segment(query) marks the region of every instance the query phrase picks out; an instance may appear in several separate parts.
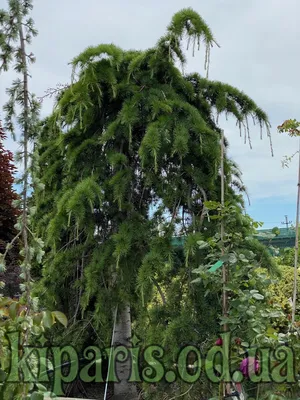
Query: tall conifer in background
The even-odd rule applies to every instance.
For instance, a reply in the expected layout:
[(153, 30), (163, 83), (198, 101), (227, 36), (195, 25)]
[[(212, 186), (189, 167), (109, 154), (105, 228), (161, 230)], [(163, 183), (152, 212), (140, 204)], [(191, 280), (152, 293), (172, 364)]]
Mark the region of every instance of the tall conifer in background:
[[(14, 139), (19, 139), (21, 150), (18, 154), (18, 160), (22, 165), (22, 176), (18, 182), (22, 185), (21, 199), (15, 199), (21, 210), (16, 226), (17, 231), (7, 231), (9, 243), (5, 242), (6, 246), (5, 252), (0, 254), (0, 261), (1, 271), (7, 270), (10, 262), (15, 261), (11, 259), (11, 251), (20, 239), (22, 244), (20, 251), (21, 260), (20, 289), (24, 293), (20, 301), (4, 298), (1, 293), (2, 306), (9, 305), (8, 309), (3, 311), (6, 316), (6, 321), (0, 325), (0, 345), (1, 349), (0, 366), (1, 377), (0, 394), (0, 399), (29, 399), (28, 393), (32, 393), (32, 398), (44, 398), (43, 394), (39, 393), (41, 388), (24, 381), (25, 375), (20, 374), (20, 380), (13, 383), (1, 381), (11, 370), (10, 346), (5, 338), (6, 332), (19, 332), (18, 346), (18, 356), (22, 357), (27, 346), (55, 323), (59, 322), (66, 326), (67, 322), (65, 316), (59, 312), (40, 311), (38, 305), (38, 298), (33, 297), (31, 291), (32, 286), (31, 267), (34, 261), (41, 262), (43, 254), (42, 242), (30, 228), (30, 220), (34, 212), (34, 207), (30, 207), (29, 200), (30, 187), (39, 185), (38, 181), (30, 179), (30, 169), (35, 170), (31, 152), (37, 132), (38, 126), (39, 104), (29, 89), (29, 63), (34, 61), (34, 55), (28, 52), (27, 47), (31, 40), (37, 33), (33, 26), (33, 21), (29, 14), (32, 9), (32, 0), (8, 0), (8, 10), (0, 10), (0, 73), (8, 70), (11, 64), (19, 77), (13, 81), (12, 86), (7, 89), (8, 100), (4, 107), (5, 114), (3, 130), (7, 133), (11, 133)], [(4, 159), (11, 161), (11, 155), (3, 152)], [(6, 175), (6, 184), (12, 184), (10, 176)], [(17, 216), (13, 212), (12, 221)], [(1, 128), (1, 136), (3, 132)]]
[(16, 72), (21, 77), (14, 80), (11, 87), (7, 89), (8, 101), (4, 107), (5, 114), (4, 125), (5, 132), (10, 132), (15, 139), (18, 137), (21, 145), (21, 150), (18, 155), (18, 161), (22, 162), (23, 174), (19, 182), (23, 187), (20, 207), (22, 210), (18, 223), (18, 227), (23, 245), (22, 254), (21, 275), (24, 282), (20, 286), (25, 295), (29, 313), (31, 301), (31, 265), (33, 258), (41, 259), (43, 252), (41, 247), (42, 242), (35, 237), (30, 231), (29, 227), (30, 213), (34, 211), (28, 208), (28, 197), (30, 186), (30, 177), (29, 173), (31, 152), (30, 154), (31, 142), (36, 135), (38, 123), (39, 109), (40, 105), (33, 94), (29, 91), (29, 64), (35, 61), (33, 54), (27, 51), (27, 47), (31, 42), (33, 36), (36, 36), (37, 32), (34, 28), (34, 23), (30, 15), (33, 6), (31, 0), (8, 0), (8, 10), (0, 10), (0, 72), (7, 71), (12, 63)]

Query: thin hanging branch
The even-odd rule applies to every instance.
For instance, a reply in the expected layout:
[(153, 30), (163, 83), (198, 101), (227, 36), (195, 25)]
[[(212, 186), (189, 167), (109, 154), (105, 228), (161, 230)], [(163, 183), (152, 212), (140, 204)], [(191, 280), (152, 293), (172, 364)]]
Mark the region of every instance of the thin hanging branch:
[(208, 77), (209, 68), (210, 50), (214, 43), (219, 47), (220, 47), (216, 41), (209, 27), (203, 19), (191, 8), (185, 8), (174, 15), (170, 24), (168, 27), (166, 36), (162, 37), (159, 44), (167, 43), (169, 56), (173, 58), (175, 55), (179, 60), (183, 67), (185, 63), (185, 57), (181, 48), (180, 47), (183, 37), (187, 37), (188, 42), (187, 45), (188, 50), (191, 40), (193, 41), (192, 52), (194, 57), (196, 42), (199, 51), (200, 49), (200, 40), (202, 39), (206, 46), (205, 68)]
[(159, 293), (160, 294), (163, 305), (166, 306), (167, 302), (166, 304), (166, 299), (164, 294), (159, 284), (155, 278), (153, 277), (151, 278)]

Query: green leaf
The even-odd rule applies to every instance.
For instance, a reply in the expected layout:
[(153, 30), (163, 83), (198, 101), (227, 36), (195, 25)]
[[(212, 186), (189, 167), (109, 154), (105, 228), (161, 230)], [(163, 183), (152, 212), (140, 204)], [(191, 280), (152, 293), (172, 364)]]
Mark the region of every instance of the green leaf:
[(212, 210), (216, 210), (220, 205), (220, 203), (213, 201), (207, 201), (203, 203), (205, 204), (204, 205), (207, 209)]
[(217, 220), (222, 218), (218, 215), (211, 215), (210, 218), (212, 220)]
[(14, 320), (16, 318), (17, 312), (17, 303), (15, 302), (11, 304), (9, 308), (9, 314), (12, 320)]
[(275, 334), (276, 332), (276, 331), (273, 327), (269, 326), (266, 332), (268, 336), (271, 336)]
[(7, 376), (6, 372), (1, 369), (0, 370), (0, 382), (4, 382), (5, 381)]
[(253, 299), (254, 298), (257, 300), (263, 300), (264, 298), (264, 296), (258, 293), (254, 293), (253, 295)]
[(230, 253), (228, 259), (229, 263), (232, 264), (236, 263), (237, 261), (237, 259), (235, 255), (236, 254)]
[(243, 262), (248, 263), (249, 261), (245, 256), (244, 254), (240, 254), (239, 257), (239, 259)]
[(11, 303), (11, 299), (9, 298), (4, 298), (4, 299), (0, 301), (0, 306), (1, 308)]
[(53, 314), (49, 311), (44, 311), (43, 316), (43, 325), (47, 328), (51, 328), (55, 322), (55, 320)]
[(43, 392), (47, 392), (48, 390), (45, 386), (38, 383), (37, 382), (36, 386), (38, 390), (38, 391)]
[(229, 255), (227, 254), (225, 254), (221, 256), (220, 259), (222, 261), (226, 263), (229, 261)]
[(209, 360), (207, 360), (205, 364), (205, 367), (206, 371), (210, 371), (213, 370), (214, 366), (213, 362)]
[(247, 347), (248, 348), (249, 347), (249, 343), (247, 342), (242, 342), (241, 345), (243, 347)]
[(215, 365), (214, 368), (217, 372), (221, 373), (222, 371), (222, 366), (218, 364), (219, 365)]
[(284, 314), (280, 311), (273, 311), (275, 312), (271, 312), (267, 315), (271, 318), (279, 318), (284, 316)]
[(43, 319), (43, 315), (44, 314), (40, 313), (33, 316), (33, 321), (34, 325), (35, 325), (39, 326), (41, 323)]
[(36, 259), (38, 263), (41, 263), (43, 257), (45, 253), (45, 251), (43, 251), (43, 250), (39, 248), (40, 249), (36, 249)]
[(33, 392), (31, 395), (30, 399), (33, 400), (43, 400), (44, 398), (44, 394), (42, 393), (37, 392)]
[(257, 328), (253, 327), (252, 330), (257, 333), (259, 334), (262, 332)]
[(239, 371), (235, 371), (232, 376), (232, 381), (235, 382), (239, 382), (239, 379), (240, 375)]
[(202, 278), (197, 278), (192, 281), (190, 282), (193, 283), (198, 283), (202, 281)]
[(197, 241), (197, 243), (199, 247), (199, 249), (203, 249), (209, 247), (209, 244), (207, 242), (203, 241)]
[(55, 312), (52, 312), (53, 317), (58, 321), (65, 327), (67, 327), (68, 323), (67, 317), (63, 313), (58, 311), (53, 311)]
[(44, 393), (44, 398), (48, 398), (46, 399), (51, 398), (57, 398), (57, 396), (53, 393), (48, 391)]
[(29, 209), (30, 216), (31, 214), (32, 216), (36, 214), (37, 207), (35, 206), (31, 207)]
[(201, 273), (205, 271), (205, 266), (202, 265), (197, 268), (192, 270), (192, 273), (196, 273), (197, 274)]

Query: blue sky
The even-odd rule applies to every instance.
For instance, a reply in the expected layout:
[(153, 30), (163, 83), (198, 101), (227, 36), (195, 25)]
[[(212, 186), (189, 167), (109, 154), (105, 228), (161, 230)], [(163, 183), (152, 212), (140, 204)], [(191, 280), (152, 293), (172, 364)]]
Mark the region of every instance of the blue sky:
[[(252, 0), (247, 2), (238, 0), (211, 0), (206, 2), (178, 0), (151, 1), (141, 0), (112, 0), (108, 2), (102, 2), (98, 0), (59, 0), (41, 1), (35, 2), (33, 15), (39, 34), (34, 40), (31, 49), (37, 59), (36, 64), (31, 67), (32, 77), (29, 88), (39, 96), (43, 96), (46, 90), (60, 83), (69, 83), (71, 74), (69, 61), (88, 46), (103, 43), (113, 43), (126, 49), (135, 48), (146, 49), (154, 44), (164, 32), (174, 13), (185, 7), (193, 7), (209, 25), (221, 48), (214, 47), (211, 52), (210, 79), (223, 81), (236, 87), (248, 94), (268, 115), (272, 126), (271, 130), (274, 148), (274, 158), (270, 154), (269, 142), (266, 136), (260, 141), (258, 128), (250, 125), (253, 148), (245, 145), (233, 120), (220, 120), (230, 144), (229, 154), (239, 164), (250, 195), (251, 206), (246, 209), (254, 219), (265, 222), (265, 228), (280, 226), (286, 214), (295, 223), (295, 207), (297, 191), (297, 159), (294, 160), (288, 169), (283, 169), (281, 163), (284, 156), (293, 154), (298, 148), (297, 140), (278, 134), (276, 127), (288, 118), (300, 119), (300, 82), (299, 78), (300, 56), (298, 50), (300, 39), (300, 27), (299, 23), (300, 7), (300, 0)], [(193, 57), (189, 52), (187, 72), (196, 71), (204, 75), (204, 48)], [(11, 71), (0, 77), (1, 88), (0, 95), (0, 117), (4, 118), (1, 109), (6, 99), (4, 88), (8, 87), (15, 76)], [(42, 112), (43, 116), (50, 114), (53, 104), (49, 98), (43, 104)], [(6, 146), (14, 151), (17, 146), (9, 139)]]
[(285, 222), (285, 215), (289, 216), (288, 217), (288, 221), (292, 221), (295, 226), (295, 219), (296, 209), (295, 205), (296, 201), (296, 196), (294, 202), (291, 200), (290, 202), (282, 200), (281, 196), (277, 197), (262, 199), (259, 201), (255, 201), (247, 210), (253, 219), (260, 222), (264, 222), (263, 229), (272, 228), (276, 226), (280, 228), (284, 228), (287, 226), (281, 222)]

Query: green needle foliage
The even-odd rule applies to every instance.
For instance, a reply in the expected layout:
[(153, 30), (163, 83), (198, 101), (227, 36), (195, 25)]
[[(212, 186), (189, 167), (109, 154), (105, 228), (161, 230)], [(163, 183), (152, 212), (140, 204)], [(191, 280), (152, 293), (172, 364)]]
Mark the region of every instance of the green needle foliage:
[(21, 133), (20, 138), (20, 143), (22, 150), (18, 155), (18, 161), (22, 161), (24, 171), (20, 182), (23, 186), (21, 205), (22, 213), (19, 219), (18, 226), (23, 243), (22, 256), (22, 277), (24, 282), (21, 286), (22, 290), (25, 293), (28, 306), (31, 301), (31, 275), (30, 273), (31, 263), (34, 257), (41, 258), (42, 252), (40, 241), (34, 237), (29, 239), (29, 225), (30, 221), (28, 202), (28, 193), (30, 186), (29, 179), (30, 157), (30, 142), (35, 136), (37, 131), (39, 111), (39, 104), (29, 90), (29, 70), (28, 65), (36, 60), (32, 53), (27, 54), (26, 47), (37, 33), (34, 27), (34, 23), (30, 15), (32, 8), (32, 2), (29, 0), (24, 1), (18, 0), (8, 0), (8, 10), (0, 10), (0, 72), (7, 71), (11, 64), (14, 63), (14, 69), (21, 77), (14, 80), (11, 87), (7, 89), (8, 101), (4, 106), (5, 116), (5, 131), (10, 132), (15, 139), (16, 124)]
[[(104, 340), (108, 344), (111, 338), (113, 310), (116, 304), (131, 303), (134, 321), (143, 321), (145, 326), (155, 319), (166, 320), (180, 310), (180, 319), (174, 322), (173, 337), (178, 339), (197, 336), (196, 330), (191, 333), (191, 319), (210, 314), (205, 328), (217, 331), (216, 311), (210, 311), (202, 292), (189, 285), (193, 277), (191, 271), (199, 265), (197, 240), (215, 233), (216, 225), (211, 217), (215, 212), (204, 209), (204, 201), (217, 201), (220, 197), (220, 129), (216, 117), (223, 113), (235, 118), (246, 139), (250, 139), (248, 119), (253, 118), (270, 137), (268, 117), (247, 95), (230, 85), (212, 81), (196, 73), (185, 75), (176, 65), (186, 65), (184, 46), (194, 49), (203, 42), (206, 49), (205, 66), (208, 71), (211, 46), (216, 42), (209, 28), (199, 15), (191, 9), (186, 9), (175, 14), (165, 36), (160, 39), (155, 46), (145, 51), (126, 51), (112, 44), (103, 44), (87, 49), (72, 61), (72, 83), (58, 95), (55, 112), (44, 121), (37, 145), (35, 155), (38, 166), (34, 177), (42, 183), (35, 187), (34, 198), (36, 209), (33, 228), (46, 243), (44, 264), (37, 263), (33, 273), (40, 279), (36, 289), (48, 306), (55, 304), (67, 314), (72, 323), (69, 329), (70, 336), (77, 345)], [(243, 197), (235, 190), (245, 191), (238, 166), (225, 156), (226, 199), (240, 210), (234, 223), (235, 229), (249, 229), (242, 217)], [(172, 240), (177, 231), (186, 235), (184, 253), (174, 247)], [(219, 304), (217, 297), (210, 297), (217, 308)]]
[[(137, 299), (136, 283), (138, 279), (142, 291), (153, 285), (151, 278), (162, 269), (167, 261), (172, 263), (174, 257), (171, 239), (177, 226), (185, 229), (187, 234), (199, 231), (204, 197), (211, 200), (219, 197), (220, 130), (215, 119), (216, 112), (231, 114), (248, 133), (248, 118), (252, 117), (269, 132), (269, 123), (266, 115), (250, 98), (230, 85), (210, 81), (196, 73), (184, 76), (176, 66), (178, 60), (185, 66), (184, 37), (193, 48), (195, 43), (205, 42), (207, 58), (214, 39), (209, 28), (195, 11), (186, 9), (174, 15), (165, 35), (155, 46), (145, 51), (125, 51), (112, 44), (89, 48), (72, 60), (73, 70), (71, 85), (59, 95), (55, 111), (45, 122), (36, 153), (39, 165), (37, 176), (42, 182), (41, 188), (36, 188), (34, 196), (37, 208), (35, 223), (37, 231), (47, 243), (46, 260), (41, 273), (41, 285), (47, 288), (47, 299), (69, 308), (68, 315), (75, 316), (77, 308), (83, 314), (89, 310), (103, 310), (92, 318), (98, 320), (106, 306), (120, 301), (124, 297)], [(240, 201), (232, 188), (231, 172), (238, 174), (231, 161), (227, 159), (227, 193), (233, 201)], [(115, 275), (117, 286), (113, 285)], [(64, 302), (67, 296), (70, 304)], [(113, 297), (115, 301), (106, 302)]]

